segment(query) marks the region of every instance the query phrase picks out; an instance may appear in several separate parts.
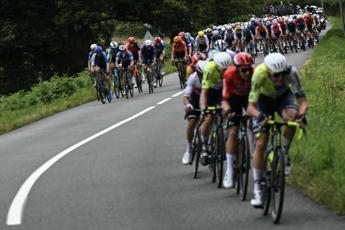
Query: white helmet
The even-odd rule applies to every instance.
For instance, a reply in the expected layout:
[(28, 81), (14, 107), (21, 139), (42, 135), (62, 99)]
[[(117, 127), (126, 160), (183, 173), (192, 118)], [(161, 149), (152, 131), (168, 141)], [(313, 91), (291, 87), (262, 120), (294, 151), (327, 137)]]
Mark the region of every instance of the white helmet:
[(126, 46), (124, 44), (120, 44), (122, 45), (119, 45), (119, 50), (122, 51), (126, 50)]
[(226, 51), (225, 52), (229, 54), (231, 57), (233, 61), (234, 56), (235, 58), (236, 53), (237, 52), (235, 52), (230, 49), (226, 49)]
[(205, 67), (208, 62), (209, 61), (199, 60), (196, 65), (196, 68), (197, 72), (202, 73)]
[(226, 69), (230, 66), (232, 65), (232, 59), (230, 55), (228, 53), (224, 52), (220, 52), (214, 55), (214, 61), (219, 69), (225, 70)]
[(215, 30), (211, 33), (214, 35), (218, 35), (219, 33), (219, 31), (217, 30)]
[(267, 66), (271, 73), (279, 73), (285, 71), (287, 68), (287, 61), (285, 57), (285, 56), (280, 53), (272, 53), (268, 55), (267, 55), (264, 60), (264, 64)]
[(116, 48), (118, 47), (118, 43), (116, 41), (112, 41), (110, 44), (110, 47), (115, 49)]
[(147, 46), (152, 46), (152, 44), (153, 44), (151, 40), (145, 40), (144, 45)]
[(90, 47), (91, 52), (92, 51), (96, 51), (97, 47), (97, 44), (92, 44)]
[(221, 52), (225, 51), (226, 49), (227, 44), (224, 40), (220, 39), (219, 39), (214, 43), (214, 47), (213, 45), (214, 49), (215, 49)]

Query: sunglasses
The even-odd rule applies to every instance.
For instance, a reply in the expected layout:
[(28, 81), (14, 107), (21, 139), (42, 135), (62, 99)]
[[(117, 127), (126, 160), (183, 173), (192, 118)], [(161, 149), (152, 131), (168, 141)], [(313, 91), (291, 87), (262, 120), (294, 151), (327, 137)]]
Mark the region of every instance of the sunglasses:
[(286, 72), (287, 71), (282, 71), (284, 72), (275, 73), (271, 75), (273, 78), (278, 78), (284, 76), (284, 75)]
[(244, 73), (248, 72), (252, 72), (252, 68), (246, 68), (240, 67), (239, 70), (240, 72)]

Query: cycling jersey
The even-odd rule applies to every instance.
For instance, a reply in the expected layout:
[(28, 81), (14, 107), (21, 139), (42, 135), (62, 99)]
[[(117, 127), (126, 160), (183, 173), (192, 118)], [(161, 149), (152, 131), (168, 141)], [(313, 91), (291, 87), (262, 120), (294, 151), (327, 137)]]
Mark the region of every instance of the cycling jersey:
[(158, 59), (161, 55), (164, 50), (165, 50), (165, 46), (163, 42), (162, 42), (159, 44), (156, 43), (154, 46), (156, 50), (156, 58)]
[(285, 22), (281, 22), (280, 23), (279, 22), (281, 29), (283, 33), (284, 35), (286, 31), (286, 26)]
[(235, 30), (236, 39), (241, 40), (242, 36), (242, 29), (238, 29), (240, 30)]
[(100, 68), (105, 70), (106, 69), (107, 57), (106, 53), (104, 52), (100, 53), (94, 53), (91, 58), (91, 66), (96, 66), (100, 67)]
[(94, 51), (90, 51), (88, 55), (88, 59), (90, 62), (93, 55), (95, 52)]
[(209, 61), (213, 60), (213, 59), (215, 55), (216, 54), (220, 52), (220, 51), (213, 49), (209, 51), (207, 57), (208, 55), (208, 59)]
[(110, 48), (108, 51), (107, 58), (109, 63), (115, 63), (117, 52), (118, 54), (119, 50), (118, 48), (113, 49), (115, 48)]
[(217, 40), (219, 40), (223, 38), (219, 35), (215, 35), (213, 37), (212, 35), (211, 41), (213, 45)]
[(248, 96), (248, 95), (250, 91), (251, 79), (245, 80), (240, 77), (236, 66), (231, 66), (224, 72), (223, 79), (223, 99), (225, 100), (229, 99), (232, 95), (239, 96)]
[(195, 43), (198, 50), (201, 51), (206, 50), (207, 46), (208, 43), (209, 45), (209, 40), (207, 36), (203, 35), (205, 36), (197, 36), (195, 40)]
[(202, 88), (205, 89), (213, 89), (217, 90), (222, 89), (222, 79), (221, 75), (222, 75), (221, 71), (218, 70), (215, 62), (213, 61), (211, 61), (207, 63), (203, 72)]
[(225, 33), (225, 40), (229, 46), (230, 44), (231, 46), (232, 42), (236, 39), (235, 38), (234, 34), (232, 30), (227, 30)]
[(186, 43), (183, 41), (180, 43), (174, 43), (173, 45), (175, 54), (176, 53), (183, 53), (185, 52), (185, 48), (187, 47)]
[(292, 22), (291, 22), (287, 24), (287, 28), (290, 33), (295, 33), (296, 31), (296, 24)]
[(191, 97), (192, 94), (196, 94), (196, 95), (200, 96), (201, 92), (201, 82), (197, 73), (195, 72), (189, 76), (189, 77), (186, 83), (186, 88), (184, 90), (184, 96)]
[(150, 61), (154, 61), (156, 56), (156, 51), (154, 47), (152, 46), (143, 46), (143, 48), (141, 50), (142, 61), (144, 64), (148, 64), (149, 59)]
[(294, 93), (296, 98), (304, 97), (305, 94), (300, 82), (300, 77), (298, 71), (296, 67), (289, 66), (287, 70), (284, 74), (284, 87), (276, 87), (270, 78), (269, 68), (263, 63), (258, 66), (255, 70), (252, 79), (251, 86), (251, 90), (249, 96), (249, 102), (257, 103), (261, 94), (262, 95), (272, 98), (277, 98), (282, 95), (283, 95), (290, 90)]
[(265, 38), (266, 37), (268, 33), (268, 29), (264, 26), (259, 26), (257, 27), (256, 28), (256, 34), (259, 35), (260, 33), (260, 36)]
[(124, 68), (127, 68), (134, 59), (133, 60), (133, 56), (131, 52), (129, 51), (125, 51), (127, 52), (118, 52), (116, 56), (116, 63), (118, 64), (122, 64), (123, 69)]
[(139, 57), (139, 54), (140, 48), (137, 43), (128, 43), (127, 42), (126, 47), (128, 50), (129, 51), (130, 51), (133, 57), (134, 61), (138, 61)]

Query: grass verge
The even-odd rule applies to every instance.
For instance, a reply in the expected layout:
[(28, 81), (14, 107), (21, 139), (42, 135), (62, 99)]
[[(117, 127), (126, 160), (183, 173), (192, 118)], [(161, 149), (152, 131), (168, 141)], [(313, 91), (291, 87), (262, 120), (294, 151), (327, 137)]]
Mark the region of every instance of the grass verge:
[(293, 172), (288, 181), (293, 185), (301, 189), (308, 195), (317, 201), (336, 211), (339, 215), (345, 215), (345, 143), (343, 135), (345, 130), (345, 109), (344, 105), (345, 99), (345, 38), (342, 32), (341, 26), (341, 22), (339, 18), (331, 18), (332, 28), (316, 48), (310, 58), (301, 69), (302, 80), (310, 107), (308, 114), (308, 132), (306, 137), (299, 144), (296, 140), (292, 150)]

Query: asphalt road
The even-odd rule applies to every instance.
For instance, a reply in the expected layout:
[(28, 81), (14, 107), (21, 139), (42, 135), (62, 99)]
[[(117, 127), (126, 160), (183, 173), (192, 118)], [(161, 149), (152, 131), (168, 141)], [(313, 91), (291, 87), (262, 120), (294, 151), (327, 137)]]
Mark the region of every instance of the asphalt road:
[[(192, 167), (182, 165), (181, 159), (185, 149), (185, 122), (183, 118), (182, 95), (175, 95), (180, 92), (177, 76), (173, 74), (166, 77), (163, 88), (159, 88), (150, 96), (145, 85), (144, 93), (128, 100), (123, 99), (104, 105), (96, 101), (62, 112), (4, 135), (0, 136), (0, 229), (50, 230), (57, 229), (93, 230), (100, 229), (138, 229), (142, 230), (163, 229), (318, 229), (345, 229), (345, 220), (291, 188), (287, 188), (286, 199), (282, 220), (279, 226), (273, 225), (269, 217), (263, 217), (260, 210), (253, 209), (247, 201), (241, 202), (233, 190), (219, 189), (212, 182), (207, 167), (201, 167), (200, 179), (192, 179)], [(21, 217), (19, 222), (11, 222), (7, 217), (12, 202), (18, 190), (30, 175), (47, 161), (69, 147), (115, 124), (118, 124), (92, 140), (67, 153), (59, 160), (46, 169), (35, 181), (24, 203), (22, 212), (16, 214)], [(300, 66), (312, 51), (287, 56), (290, 62)], [(146, 113), (137, 114), (147, 108)]]

